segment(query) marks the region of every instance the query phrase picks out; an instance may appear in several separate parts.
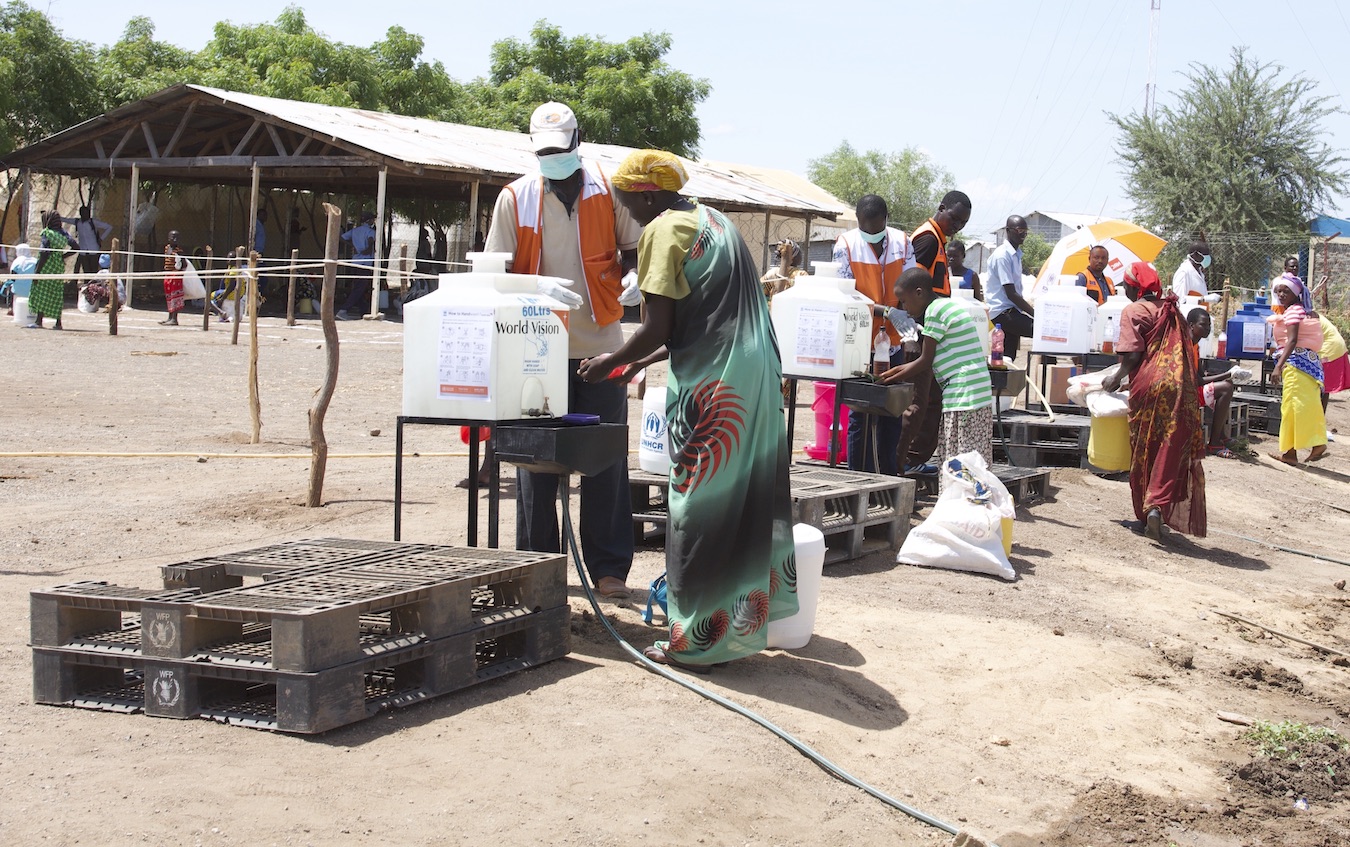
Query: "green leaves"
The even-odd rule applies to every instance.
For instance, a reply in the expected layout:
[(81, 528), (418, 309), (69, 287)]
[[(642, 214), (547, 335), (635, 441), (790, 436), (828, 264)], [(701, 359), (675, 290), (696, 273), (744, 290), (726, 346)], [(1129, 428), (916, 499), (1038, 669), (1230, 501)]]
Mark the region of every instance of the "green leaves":
[(833, 151), (808, 163), (808, 173), (810, 180), (850, 205), (866, 194), (878, 194), (886, 200), (891, 222), (908, 231), (927, 220), (936, 210), (943, 194), (954, 185), (954, 177), (919, 150), (911, 147), (896, 153), (885, 153), (875, 150), (859, 153), (845, 140)]
[(1317, 95), (1317, 84), (1299, 75), (1286, 79), (1280, 66), (1249, 59), (1244, 48), (1235, 48), (1229, 69), (1193, 64), (1186, 88), (1175, 94), (1175, 104), (1158, 108), (1156, 115), (1109, 116), (1120, 130), (1118, 153), (1127, 177), (1127, 190), (1145, 222), (1169, 233), (1297, 232), (1348, 184), (1347, 160), (1323, 143), (1322, 119), (1339, 111)]
[(45, 16), (19, 1), (0, 6), (0, 154), (174, 84), (187, 82), (248, 93), (523, 131), (535, 106), (556, 99), (574, 107), (585, 139), (596, 142), (665, 149), (688, 157), (696, 154), (700, 132), (695, 107), (711, 93), (709, 84), (670, 67), (663, 59), (672, 46), (669, 35), (651, 32), (616, 44), (590, 36), (565, 37), (559, 28), (541, 20), (534, 26), (529, 43), (509, 38), (493, 45), (490, 74), (463, 85), (450, 77), (441, 63), (423, 60), (424, 38), (397, 26), (389, 28), (384, 39), (364, 48), (332, 41), (311, 27), (299, 6), (287, 6), (271, 24), (238, 25), (225, 21), (215, 24), (212, 39), (197, 53), (154, 39), (155, 24), (147, 17), (132, 17), (116, 44), (102, 48), (65, 40)]

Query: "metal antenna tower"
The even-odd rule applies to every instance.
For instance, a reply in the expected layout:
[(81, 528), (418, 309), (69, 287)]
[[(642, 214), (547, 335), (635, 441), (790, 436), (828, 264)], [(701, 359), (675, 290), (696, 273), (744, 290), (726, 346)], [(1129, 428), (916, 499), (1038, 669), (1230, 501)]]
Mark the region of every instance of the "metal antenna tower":
[(1154, 117), (1156, 106), (1156, 63), (1160, 8), (1161, 0), (1150, 0), (1150, 29), (1147, 79), (1145, 95), (1144, 116), (1150, 120)]

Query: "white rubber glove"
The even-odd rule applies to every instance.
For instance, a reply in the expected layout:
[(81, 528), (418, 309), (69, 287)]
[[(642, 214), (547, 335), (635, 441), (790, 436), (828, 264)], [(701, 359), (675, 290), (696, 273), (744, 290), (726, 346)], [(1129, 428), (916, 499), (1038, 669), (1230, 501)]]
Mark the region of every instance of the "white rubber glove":
[(642, 301), (641, 292), (639, 288), (637, 272), (631, 269), (622, 279), (623, 289), (618, 299), (619, 304), (625, 307), (631, 307), (639, 305)]
[(1210, 304), (1214, 304), (1220, 302), (1222, 298), (1220, 293), (1215, 292), (1211, 292), (1202, 297), (1202, 301)]
[(537, 289), (540, 294), (561, 302), (569, 308), (574, 310), (580, 308), (584, 302), (582, 296), (568, 289), (575, 283), (571, 280), (562, 278), (539, 276), (537, 280)]
[(887, 313), (887, 319), (896, 329), (901, 337), (902, 341), (917, 341), (919, 337), (919, 326), (906, 311), (896, 308), (890, 308)]

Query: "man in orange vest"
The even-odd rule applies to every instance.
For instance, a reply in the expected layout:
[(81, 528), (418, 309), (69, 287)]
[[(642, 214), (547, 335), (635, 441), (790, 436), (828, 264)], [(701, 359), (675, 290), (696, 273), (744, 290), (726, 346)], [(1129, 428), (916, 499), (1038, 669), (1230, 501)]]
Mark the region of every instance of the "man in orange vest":
[[(839, 264), (839, 275), (854, 279), (857, 290), (900, 317), (901, 323), (913, 324), (898, 307), (893, 285), (904, 270), (916, 265), (908, 237), (903, 231), (887, 226), (888, 209), (884, 199), (874, 193), (859, 198), (855, 210), (859, 226), (840, 235), (833, 250), (833, 261)], [(896, 458), (901, 432), (901, 419), (855, 414), (850, 416), (847, 438), (848, 465), (851, 469), (894, 475), (898, 474)], [(885, 333), (884, 344), (889, 347), (889, 366), (903, 365), (904, 353), (899, 332), (893, 322), (877, 316), (872, 323), (871, 334), (875, 340), (880, 333)], [(876, 456), (875, 463), (871, 454), (874, 449)]]
[(1105, 302), (1106, 298), (1115, 294), (1114, 288), (1109, 278), (1105, 275), (1104, 271), (1109, 261), (1109, 253), (1106, 247), (1102, 245), (1093, 245), (1089, 251), (1088, 262), (1085, 271), (1077, 274), (1074, 281), (1077, 286), (1086, 288), (1086, 292), (1099, 306)]
[[(598, 415), (603, 423), (627, 423), (627, 385), (618, 381), (586, 382), (576, 373), (582, 360), (616, 350), (624, 341), (619, 321), (625, 307), (640, 303), (636, 272), (640, 226), (613, 197), (613, 187), (597, 165), (579, 156), (580, 132), (575, 114), (565, 104), (550, 102), (537, 107), (530, 120), (530, 140), (540, 168), (510, 183), (497, 197), (485, 250), (513, 254), (512, 272), (567, 279), (569, 288), (541, 278), (540, 292), (570, 305), (569, 338), (570, 382), (568, 412)], [(582, 551), (591, 578), (601, 596), (620, 599), (630, 596), (626, 584), (634, 552), (627, 461), (625, 455), (602, 473), (581, 478), (580, 526)], [(517, 470), (517, 549), (561, 553), (556, 504), (559, 476)]]
[[(965, 193), (953, 190), (944, 195), (934, 216), (913, 231), (911, 241), (917, 266), (926, 269), (933, 279), (933, 294), (944, 297), (951, 297), (951, 285), (946, 250), (948, 240), (963, 229), (971, 215), (971, 201)], [(916, 469), (925, 472), (937, 472), (926, 464), (935, 451), (939, 440), (941, 423), (941, 389), (931, 373), (929, 378), (916, 384), (914, 399), (899, 445), (898, 464), (906, 471)]]
[(951, 297), (951, 287), (946, 255), (946, 246), (949, 239), (962, 230), (969, 220), (972, 208), (970, 199), (965, 193), (953, 190), (946, 193), (941, 201), (936, 214), (912, 232), (911, 241), (917, 266), (928, 270), (934, 281), (933, 291), (937, 296)]

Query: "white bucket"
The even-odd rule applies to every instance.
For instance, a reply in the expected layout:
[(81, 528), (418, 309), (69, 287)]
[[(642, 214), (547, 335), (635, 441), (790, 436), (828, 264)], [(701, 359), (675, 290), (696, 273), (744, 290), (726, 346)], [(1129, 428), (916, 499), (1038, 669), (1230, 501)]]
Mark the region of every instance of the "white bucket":
[(15, 296), (13, 299), (13, 310), (14, 314), (13, 319), (14, 323), (21, 326), (27, 325), (30, 321), (27, 297)]
[(669, 474), (671, 465), (667, 446), (668, 438), (665, 403), (666, 391), (664, 387), (648, 386), (643, 402), (642, 418), (639, 439), (638, 459), (640, 468), (645, 471), (657, 474)]
[(793, 526), (797, 575), (797, 592), (799, 612), (791, 617), (769, 622), (767, 630), (768, 647), (778, 649), (798, 649), (806, 646), (813, 633), (821, 586), (826, 545), (823, 533), (818, 529), (807, 524), (799, 524)]

